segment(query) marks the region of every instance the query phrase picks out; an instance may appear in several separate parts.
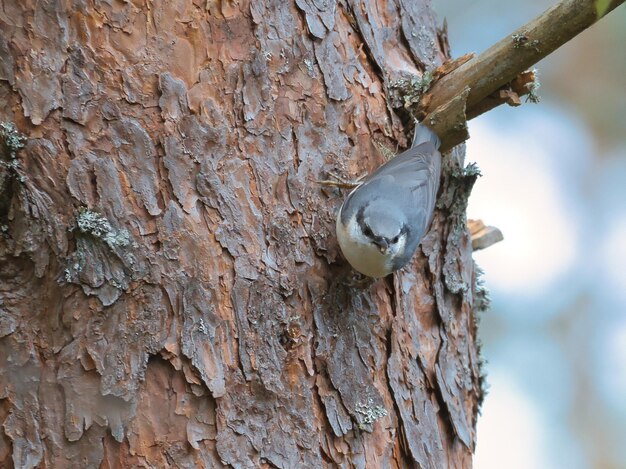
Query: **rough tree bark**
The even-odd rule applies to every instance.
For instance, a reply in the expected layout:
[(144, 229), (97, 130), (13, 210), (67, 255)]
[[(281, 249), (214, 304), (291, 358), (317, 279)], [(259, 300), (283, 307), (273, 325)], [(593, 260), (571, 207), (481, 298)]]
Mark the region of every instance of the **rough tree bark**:
[(27, 137), (24, 148), (8, 123), (3, 128), (0, 223), (0, 466), (22, 468), (117, 467), (470, 468), (481, 385), (474, 316), (485, 300), (476, 279), (464, 212), (475, 171), (462, 169), (463, 147), (449, 153), (435, 220), (414, 262), (400, 273), (364, 288), (355, 285), (334, 239), (334, 214), (345, 193), (315, 184), (331, 171), (350, 179), (371, 170), (384, 161), (379, 144), (394, 149), (405, 146), (412, 125), (386, 101), (392, 89), (442, 64), (448, 54), (446, 41), (427, 0), (118, 1), (4, 0), (0, 12), (0, 116)]

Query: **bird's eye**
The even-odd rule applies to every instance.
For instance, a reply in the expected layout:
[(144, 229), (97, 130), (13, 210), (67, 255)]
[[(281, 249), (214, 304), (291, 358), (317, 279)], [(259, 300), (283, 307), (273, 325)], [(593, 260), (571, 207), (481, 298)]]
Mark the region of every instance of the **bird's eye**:
[(396, 235), (395, 237), (391, 239), (391, 243), (394, 244), (398, 242), (399, 238), (400, 235)]
[(365, 225), (364, 229), (363, 227), (363, 232), (365, 236), (372, 238), (373, 237), (373, 233), (370, 228), (369, 226)]

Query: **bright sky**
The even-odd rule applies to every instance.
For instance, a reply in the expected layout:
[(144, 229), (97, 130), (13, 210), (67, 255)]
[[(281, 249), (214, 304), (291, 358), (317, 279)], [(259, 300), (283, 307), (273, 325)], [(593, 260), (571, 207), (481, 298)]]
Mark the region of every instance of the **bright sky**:
[[(479, 178), (470, 199), (468, 215), (502, 229), (505, 241), (473, 255), (482, 268), (493, 299), (493, 308), (482, 316), (479, 329), (490, 387), (478, 425), (478, 444), (474, 467), (478, 469), (526, 468), (537, 469), (593, 469), (626, 468), (626, 225), (626, 137), (623, 133), (626, 111), (626, 61), (623, 51), (626, 9), (624, 5), (539, 64), (542, 103), (513, 109), (503, 106), (471, 122), (466, 160), (478, 163), (485, 177)], [(533, 0), (522, 2), (436, 0), (432, 3), (440, 18), (447, 16), (453, 55), (482, 51), (557, 1)]]
[[(610, 416), (614, 426), (607, 425), (605, 430), (608, 434), (626, 430), (626, 255), (626, 184), (615, 184), (616, 172), (607, 162), (607, 170), (594, 159), (591, 134), (574, 119), (556, 108), (545, 105), (522, 110), (501, 110), (518, 115), (491, 115), (470, 124), (471, 137), (467, 145), (467, 162), (477, 162), (484, 176), (478, 179), (470, 199), (467, 217), (478, 218), (503, 230), (504, 241), (473, 255), (486, 274), (487, 285), (494, 298), (494, 308), (482, 318), (480, 332), (486, 343), (487, 377), (490, 388), (478, 425), (478, 443), (474, 467), (480, 469), (522, 468), (545, 469), (583, 469), (599, 467), (593, 460), (607, 451), (620, 452), (619, 438), (603, 440), (607, 447), (598, 447), (596, 441), (603, 438), (594, 431), (583, 431), (573, 423), (585, 425), (585, 418), (596, 416), (588, 424), (591, 429)], [(592, 391), (584, 408), (579, 408), (582, 393)], [(585, 374), (579, 374), (581, 367), (590, 367)], [(586, 297), (591, 305), (579, 302)]]
[(506, 241), (476, 254), (476, 259), (486, 272), (490, 286), (504, 293), (523, 293), (528, 291), (546, 290), (552, 287), (551, 283), (573, 266), (578, 246), (576, 213), (572, 212), (564, 201), (565, 194), (559, 190), (560, 176), (551, 164), (554, 159), (569, 156), (550, 153), (554, 145), (537, 135), (535, 122), (528, 121), (520, 126), (496, 129), (484, 121), (471, 124), (471, 136), (467, 149), (468, 159), (478, 162), (484, 176), (478, 180), (470, 199), (468, 217), (481, 219), (487, 224), (501, 228)]
[(514, 376), (508, 375), (503, 370), (491, 369), (489, 377), (492, 390), (482, 409), (482, 414), (477, 426), (478, 442), (474, 460), (474, 467), (478, 469), (494, 468), (519, 469), (549, 469), (550, 465), (545, 455), (544, 443), (545, 439), (541, 417), (533, 403), (528, 398), (523, 391), (516, 386)]

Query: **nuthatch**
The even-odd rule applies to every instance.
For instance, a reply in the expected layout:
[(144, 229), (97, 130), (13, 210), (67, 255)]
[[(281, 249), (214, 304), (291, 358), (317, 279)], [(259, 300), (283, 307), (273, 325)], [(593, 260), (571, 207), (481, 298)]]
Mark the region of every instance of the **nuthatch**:
[(388, 161), (375, 171), (348, 195), (338, 212), (336, 224), (336, 233), (342, 252), (354, 269), (368, 276), (376, 278), (385, 276), (401, 268), (409, 262), (431, 222), (439, 186), (441, 169), (440, 140), (434, 132), (425, 126), (417, 123), (411, 148)]

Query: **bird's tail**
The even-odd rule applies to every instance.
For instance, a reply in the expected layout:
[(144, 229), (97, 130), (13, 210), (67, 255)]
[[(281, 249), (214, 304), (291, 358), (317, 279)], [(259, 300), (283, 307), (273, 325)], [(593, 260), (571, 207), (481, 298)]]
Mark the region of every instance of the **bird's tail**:
[(436, 149), (438, 149), (440, 145), (440, 140), (433, 130), (420, 123), (416, 119), (415, 124), (414, 136), (413, 140), (412, 147), (416, 147), (422, 143), (429, 142), (433, 144)]

